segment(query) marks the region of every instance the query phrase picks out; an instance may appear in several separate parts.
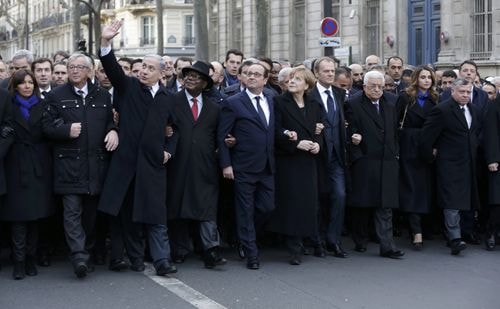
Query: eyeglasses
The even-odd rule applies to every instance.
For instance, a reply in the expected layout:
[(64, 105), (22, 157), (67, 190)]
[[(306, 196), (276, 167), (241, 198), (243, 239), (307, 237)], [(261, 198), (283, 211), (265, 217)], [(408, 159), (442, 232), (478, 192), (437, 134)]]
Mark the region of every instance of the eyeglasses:
[(370, 90), (383, 90), (384, 86), (384, 85), (371, 84), (367, 84), (366, 87)]
[(258, 72), (248, 72), (247, 71), (246, 76), (250, 77), (255, 76), (253, 77), (259, 78), (263, 76), (263, 74)]
[(69, 65), (68, 68), (68, 70), (75, 70), (75, 69), (79, 71), (81, 71), (85, 69), (89, 69), (88, 68), (87, 66), (79, 65)]

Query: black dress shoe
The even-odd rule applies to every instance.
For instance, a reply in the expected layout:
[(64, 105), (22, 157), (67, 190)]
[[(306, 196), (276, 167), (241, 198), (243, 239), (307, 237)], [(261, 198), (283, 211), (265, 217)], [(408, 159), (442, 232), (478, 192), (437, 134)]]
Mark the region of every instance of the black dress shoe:
[(398, 259), (404, 256), (405, 254), (405, 252), (401, 250), (392, 250), (388, 251), (380, 253), (381, 258), (382, 257), (385, 257), (394, 259)]
[(109, 265), (109, 270), (118, 272), (121, 271), (125, 270), (129, 267), (128, 263), (121, 259), (114, 259), (116, 260), (112, 260)]
[(177, 272), (177, 268), (173, 265), (171, 265), (168, 261), (164, 261), (163, 263), (159, 265), (156, 269), (156, 272), (158, 276), (163, 276), (169, 274), (175, 273)]
[(47, 267), (51, 265), (51, 260), (49, 254), (45, 252), (41, 252), (40, 254), (39, 252), (37, 259), (37, 263), (38, 265), (43, 267)]
[(412, 246), (415, 251), (421, 251), (423, 248), (423, 242), (412, 242)]
[(238, 244), (237, 247), (237, 252), (240, 258), (241, 259), (245, 259), (245, 252), (243, 246), (240, 244)]
[(178, 254), (174, 254), (176, 255), (172, 255), (172, 259), (173, 263), (180, 264), (184, 263), (186, 259), (186, 255)]
[(299, 265), (301, 264), (301, 260), (299, 255), (292, 255), (289, 261), (289, 264), (292, 265)]
[(366, 252), (367, 249), (365, 245), (357, 244), (356, 243), (354, 250), (358, 252), (362, 253)]
[(326, 252), (323, 246), (322, 245), (318, 245), (314, 247), (314, 250), (313, 255), (316, 257), (325, 258), (326, 256)]
[(253, 270), (258, 270), (260, 267), (259, 259), (256, 257), (249, 257), (247, 261), (247, 268)]
[(465, 242), (459, 239), (455, 240), (452, 240), (450, 244), (451, 254), (453, 255), (457, 255), (462, 251), (466, 249), (466, 247), (467, 247)]
[(486, 250), (491, 251), (493, 251), (495, 247), (496, 243), (495, 242), (495, 235), (493, 234), (491, 234), (485, 238), (485, 246)]
[(25, 271), (26, 275), (31, 276), (35, 276), (38, 274), (35, 261), (35, 257), (33, 256), (27, 256), (26, 259), (25, 267)]
[(82, 278), (86, 276), (88, 272), (88, 268), (87, 264), (83, 261), (79, 261), (74, 263), (74, 272), (77, 277), (78, 278)]
[(327, 244), (328, 245), (326, 247), (327, 251), (332, 252), (333, 256), (340, 258), (347, 258), (348, 256), (347, 252), (344, 251), (340, 244)]
[(138, 259), (134, 261), (133, 261), (130, 267), (130, 269), (136, 272), (143, 272), (145, 269), (145, 265), (143, 260), (142, 259)]
[(13, 269), (13, 273), (12, 275), (14, 280), (21, 280), (25, 278), (25, 261), (21, 261), (19, 262), (14, 262)]
[(221, 256), (217, 247), (215, 247), (207, 250), (204, 254), (204, 264), (205, 268), (211, 269), (214, 268), (219, 265), (225, 265), (228, 261)]

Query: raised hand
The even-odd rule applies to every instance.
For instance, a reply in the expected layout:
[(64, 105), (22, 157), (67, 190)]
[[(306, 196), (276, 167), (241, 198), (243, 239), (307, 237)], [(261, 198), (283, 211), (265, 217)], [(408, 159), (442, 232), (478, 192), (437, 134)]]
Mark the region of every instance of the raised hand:
[(101, 34), (101, 45), (104, 46), (108, 46), (110, 45), (110, 41), (119, 33), (119, 29), (120, 29), (122, 25), (122, 21), (118, 20), (115, 20), (110, 24), (104, 27)]

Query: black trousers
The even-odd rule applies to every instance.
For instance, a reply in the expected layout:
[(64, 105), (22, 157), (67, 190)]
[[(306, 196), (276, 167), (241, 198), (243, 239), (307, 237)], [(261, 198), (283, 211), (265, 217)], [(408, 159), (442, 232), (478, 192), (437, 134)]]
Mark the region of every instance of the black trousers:
[(380, 253), (384, 253), (392, 250), (396, 250), (395, 244), (393, 239), (392, 216), (392, 209), (386, 208), (357, 208), (353, 207), (352, 220), (353, 218), (352, 233), (353, 240), (356, 245), (366, 246), (369, 239), (369, 226), (371, 215), (373, 215), (373, 221), (376, 234), (380, 242)]
[(172, 252), (176, 255), (186, 255), (193, 251), (193, 244), (191, 236), (191, 227), (194, 226), (194, 231), (198, 232), (200, 242), (203, 250), (205, 251), (212, 248), (220, 246), (220, 238), (216, 222), (214, 221), (201, 221), (178, 219), (180, 220), (170, 220), (168, 224), (169, 228), (170, 241), (172, 246)]
[(11, 225), (12, 254), (14, 261), (19, 262), (25, 261), (26, 257), (29, 256), (34, 257), (36, 253), (38, 236), (38, 228), (37, 221), (30, 221), (26, 222), (12, 222)]

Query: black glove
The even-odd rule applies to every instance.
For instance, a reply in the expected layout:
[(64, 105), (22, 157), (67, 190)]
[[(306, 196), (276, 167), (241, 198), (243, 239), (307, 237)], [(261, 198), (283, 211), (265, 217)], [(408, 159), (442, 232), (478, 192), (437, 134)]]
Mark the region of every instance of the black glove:
[(62, 118), (58, 118), (53, 121), (53, 125), (56, 127), (58, 127), (64, 124), (64, 120)]
[(12, 127), (8, 126), (5, 126), (1, 128), (0, 135), (2, 138), (6, 138), (13, 134), (14, 133), (14, 129)]

